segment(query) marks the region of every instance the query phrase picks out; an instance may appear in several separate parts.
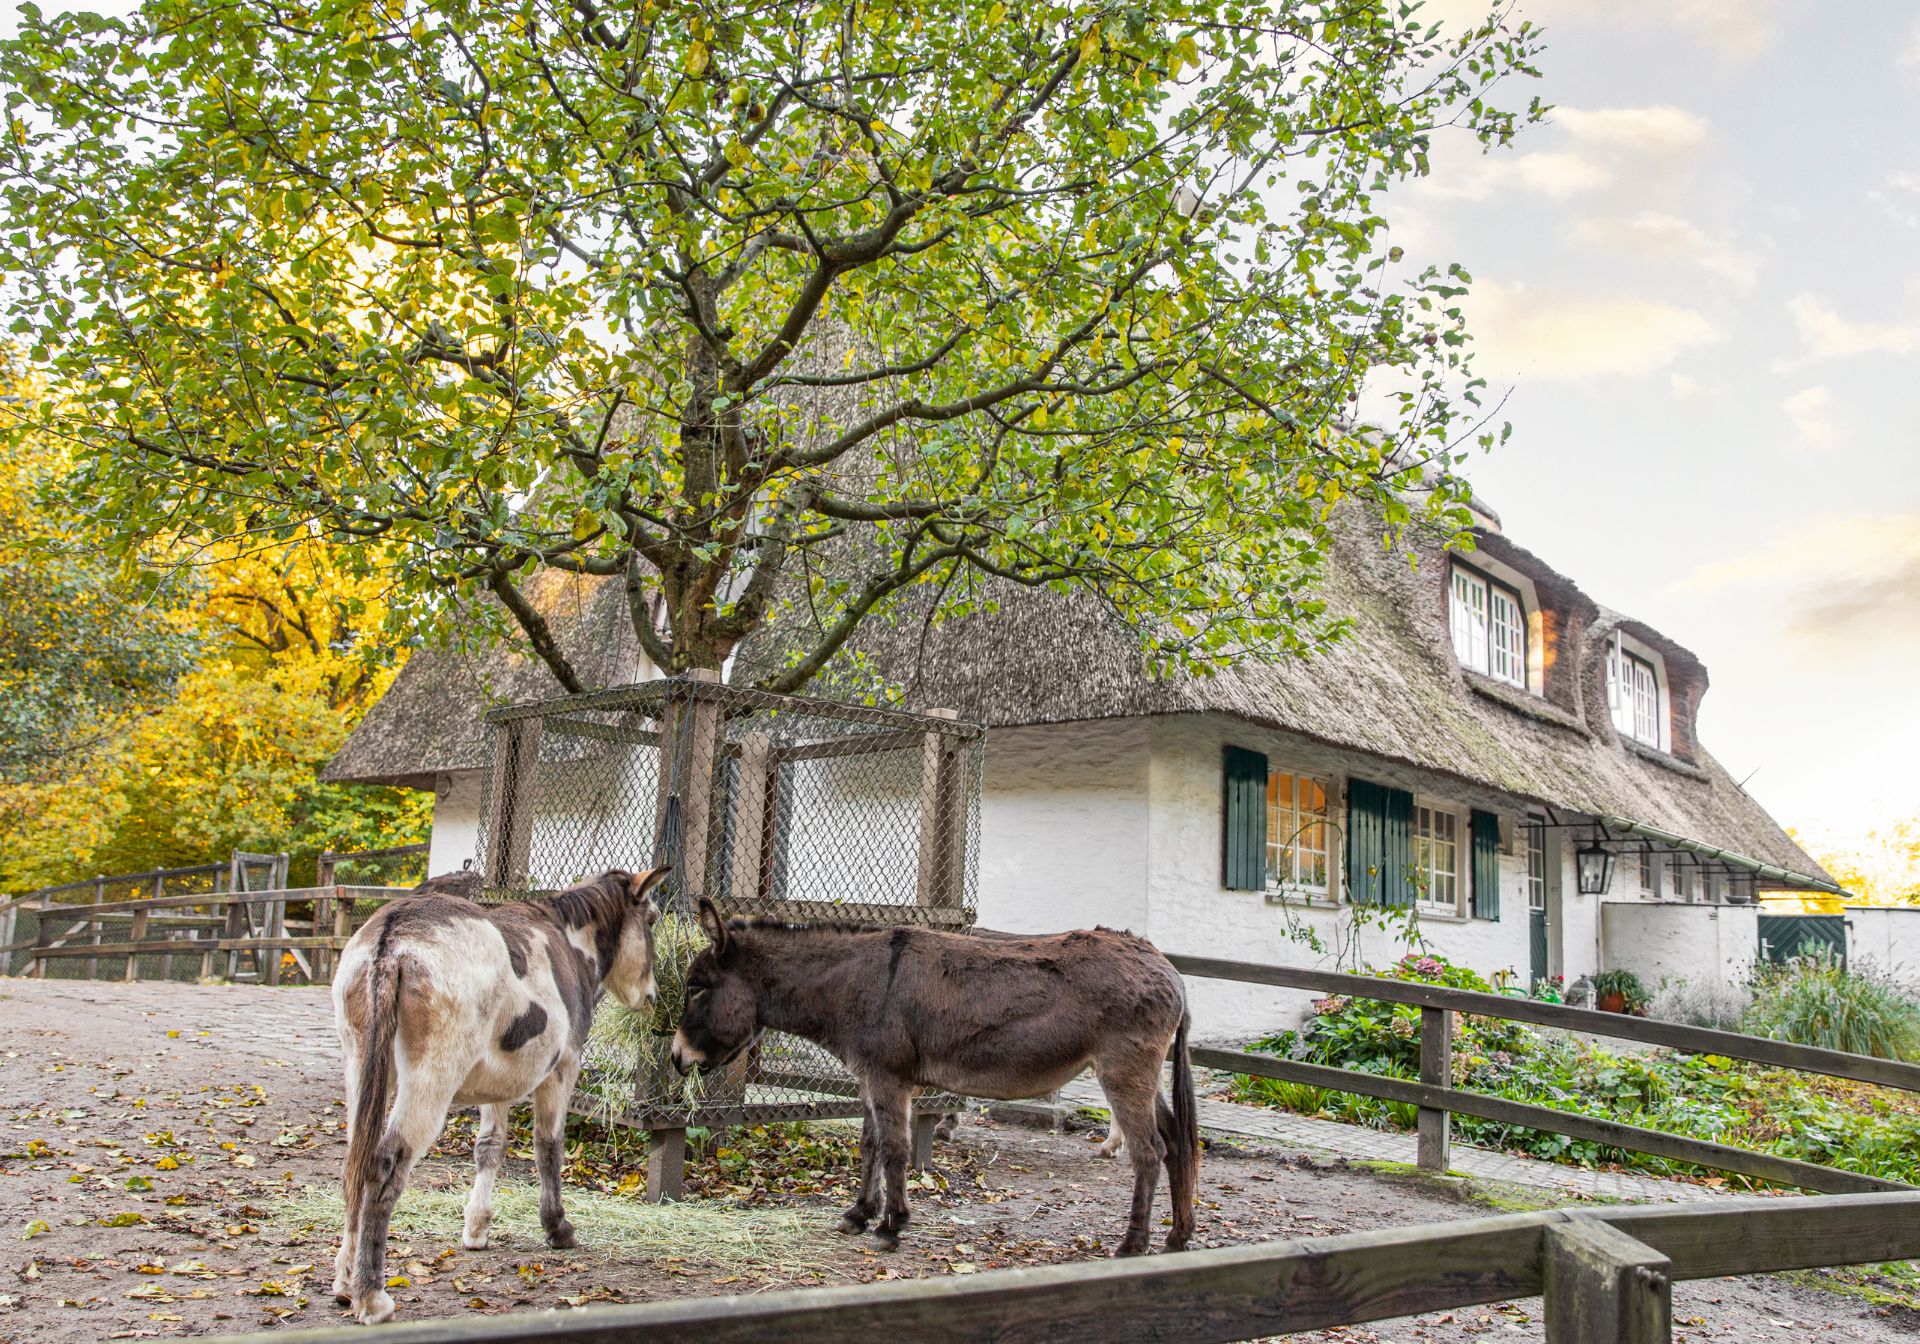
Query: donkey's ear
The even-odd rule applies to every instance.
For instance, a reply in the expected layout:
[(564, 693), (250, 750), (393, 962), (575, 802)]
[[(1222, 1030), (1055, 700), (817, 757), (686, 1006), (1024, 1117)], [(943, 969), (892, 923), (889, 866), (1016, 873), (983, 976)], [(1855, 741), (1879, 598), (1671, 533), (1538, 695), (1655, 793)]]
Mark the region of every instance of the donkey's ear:
[(670, 865), (655, 868), (649, 871), (632, 875), (629, 884), (629, 900), (636, 902), (646, 899), (655, 893), (660, 885), (673, 869)]
[(730, 940), (730, 936), (725, 920), (711, 900), (704, 897), (699, 902), (699, 918), (701, 926), (712, 944), (716, 952), (724, 952)]

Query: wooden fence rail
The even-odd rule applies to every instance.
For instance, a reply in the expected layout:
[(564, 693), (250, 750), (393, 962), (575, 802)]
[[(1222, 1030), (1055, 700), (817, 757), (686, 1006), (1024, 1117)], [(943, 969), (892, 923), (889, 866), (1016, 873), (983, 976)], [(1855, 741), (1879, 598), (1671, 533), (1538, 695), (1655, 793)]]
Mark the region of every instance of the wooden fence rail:
[(1465, 1114), (1801, 1188), (1831, 1193), (1910, 1190), (1903, 1182), (1671, 1134), (1550, 1107), (1527, 1104), (1453, 1087), (1451, 1069), (1452, 1016), (1457, 1012), (1583, 1032), (1920, 1092), (1920, 1066), (1736, 1033), (1514, 998), (1504, 995), (1349, 973), (1176, 955), (1168, 958), (1182, 974), (1411, 1005), (1420, 1009), (1421, 1076), (1418, 1081), (1247, 1052), (1199, 1047), (1191, 1052), (1195, 1064), (1417, 1106), (1421, 1167), (1444, 1172), (1450, 1164), (1450, 1114)]
[[(1781, 1199), (1746, 1199), (1683, 1207), (1558, 1210), (1253, 1246), (879, 1284), (468, 1319), (411, 1322), (381, 1327), (383, 1344), (759, 1344), (839, 1344), (848, 1339), (893, 1338), (949, 1344), (1128, 1341), (1240, 1341), (1543, 1295), (1548, 1344), (1656, 1344), (1670, 1339), (1671, 1282), (1920, 1256), (1920, 1193)], [(362, 1328), (349, 1327), (281, 1332), (291, 1344), (332, 1344), (369, 1338)]]
[[(137, 958), (160, 958), (160, 978), (171, 978), (175, 959), (198, 963), (199, 975), (251, 976), (271, 985), (284, 981), (327, 984), (333, 961), (357, 925), (356, 913), (402, 893), (407, 889), (336, 884), (322, 887), (245, 891), (228, 890), (102, 903), (12, 902), (5, 911), (7, 929), (23, 914), (34, 918), (38, 930), (31, 939), (0, 944), (0, 969), (11, 965), (15, 954), (26, 953), (26, 975), (45, 978), (52, 965), (86, 959), (84, 979), (98, 978), (100, 958), (126, 958), (124, 972), (114, 978), (140, 979)], [(289, 907), (305, 907), (305, 917), (289, 917)]]

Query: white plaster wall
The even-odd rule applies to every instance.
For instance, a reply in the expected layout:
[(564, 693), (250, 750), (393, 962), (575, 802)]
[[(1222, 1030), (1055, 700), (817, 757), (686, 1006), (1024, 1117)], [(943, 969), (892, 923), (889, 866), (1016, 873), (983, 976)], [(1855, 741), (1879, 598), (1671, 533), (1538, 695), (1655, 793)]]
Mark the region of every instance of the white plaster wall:
[[(1223, 718), (1175, 715), (1150, 721), (1152, 816), (1148, 849), (1150, 902), (1147, 936), (1165, 951), (1265, 963), (1324, 967), (1388, 964), (1409, 949), (1380, 927), (1353, 930), (1349, 909), (1274, 902), (1265, 893), (1229, 890), (1222, 883), (1222, 747), (1231, 744), (1266, 752), (1274, 767), (1318, 774), (1333, 783), (1335, 818), (1344, 820), (1344, 781), (1351, 774), (1460, 805), (1500, 810), (1509, 829), (1519, 821), (1518, 809), (1459, 785)], [(1508, 969), (1524, 976), (1529, 959), (1523, 840), (1515, 853), (1502, 853), (1501, 920), (1444, 920), (1428, 914), (1419, 931), (1434, 951), (1485, 974)], [(1244, 1040), (1296, 1024), (1306, 1012), (1310, 994), (1210, 980), (1188, 980), (1196, 1037)], [(1317, 953), (1300, 931), (1312, 929), (1325, 949)]]
[(1055, 932), (1102, 924), (1146, 934), (1149, 923), (1146, 888), (1149, 818), (1147, 723), (1139, 719), (992, 729), (987, 738), (980, 855), (977, 878), (978, 920), (982, 927), (1012, 932)]
[(1853, 964), (1870, 963), (1874, 969), (1911, 984), (1920, 984), (1920, 908), (1848, 907), (1845, 911), (1848, 928), (1849, 956)]
[(1554, 829), (1548, 831), (1549, 867), (1557, 869), (1560, 887), (1560, 926), (1557, 932), (1558, 954), (1554, 973), (1563, 975), (1567, 984), (1600, 971), (1600, 913), (1603, 897), (1579, 894), (1574, 853), (1578, 846), (1572, 831)]
[(1602, 908), (1605, 969), (1625, 969), (1634, 972), (1651, 992), (1667, 980), (1738, 982), (1749, 978), (1758, 954), (1758, 907), (1750, 905), (1661, 904), (1631, 901), (1606, 901)]
[(427, 873), (432, 876), (458, 871), (470, 860), (477, 861), (477, 845), (485, 771), (472, 770), (442, 774), (436, 792)]

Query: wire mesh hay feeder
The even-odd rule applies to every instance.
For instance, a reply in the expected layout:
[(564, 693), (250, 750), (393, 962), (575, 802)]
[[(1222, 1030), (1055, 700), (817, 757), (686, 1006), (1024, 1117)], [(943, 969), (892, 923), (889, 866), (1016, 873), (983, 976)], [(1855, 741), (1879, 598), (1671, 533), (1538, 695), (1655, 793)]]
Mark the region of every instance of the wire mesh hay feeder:
[[(709, 896), (726, 915), (965, 929), (973, 926), (984, 730), (945, 714), (906, 714), (736, 688), (696, 675), (493, 710), (487, 717), (491, 750), (477, 849), (485, 899), (509, 899), (559, 888), (611, 868), (640, 869), (672, 863), (655, 940), (659, 1003), (650, 1029), (631, 1034), (632, 1060), (589, 1059), (574, 1109), (654, 1133), (665, 1156), (655, 1166), (648, 1197), (672, 1196), (684, 1129), (860, 1115), (854, 1082), (837, 1060), (810, 1042), (769, 1032), (750, 1055), (688, 1087), (667, 1059), (668, 1038), (683, 1006), (684, 971), (706, 943), (697, 928), (697, 901)], [(952, 1109), (951, 1098), (927, 1098), (922, 1109)]]

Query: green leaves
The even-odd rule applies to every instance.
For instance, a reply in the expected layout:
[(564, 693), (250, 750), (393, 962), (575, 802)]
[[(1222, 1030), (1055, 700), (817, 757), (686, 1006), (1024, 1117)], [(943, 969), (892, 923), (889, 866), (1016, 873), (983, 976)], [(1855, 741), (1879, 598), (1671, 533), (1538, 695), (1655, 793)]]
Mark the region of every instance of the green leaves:
[[(796, 687), (834, 658), (854, 628), (926, 585), (940, 614), (982, 602), (968, 575), (1098, 591), (1161, 660), (1202, 670), (1246, 654), (1301, 652), (1332, 633), (1310, 596), (1329, 506), (1353, 497), (1400, 525), (1462, 526), (1458, 400), (1473, 397), (1456, 270), (1402, 268), (1379, 196), (1425, 167), (1435, 126), (1501, 142), (1534, 112), (1501, 110), (1500, 80), (1528, 70), (1536, 40), (1492, 22), (1445, 34), (1375, 3), (1291, 0), (1260, 8), (1159, 0), (1120, 13), (1097, 5), (736, 8), (655, 0), (592, 17), (491, 4), (182, 11), (158, 0), (126, 25), (30, 16), (0, 62), (17, 129), (0, 150), (11, 311), (48, 376), (69, 390), (58, 430), (86, 447), (85, 494), (121, 539), (299, 533), (379, 540), (395, 627), (417, 637), (499, 627), (486, 576), (558, 566), (588, 578), (636, 575), (666, 613), (658, 661), (712, 666), (756, 628), (787, 616), (790, 662), (773, 680)], [(1384, 378), (1400, 389), (1397, 420), (1353, 434), (1355, 401)]]

